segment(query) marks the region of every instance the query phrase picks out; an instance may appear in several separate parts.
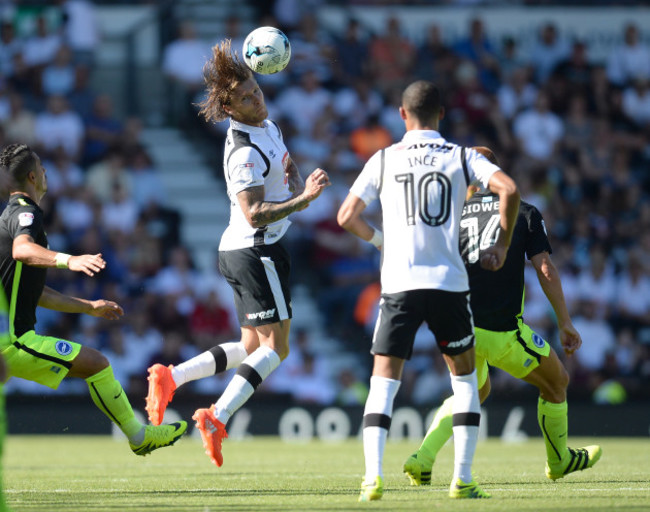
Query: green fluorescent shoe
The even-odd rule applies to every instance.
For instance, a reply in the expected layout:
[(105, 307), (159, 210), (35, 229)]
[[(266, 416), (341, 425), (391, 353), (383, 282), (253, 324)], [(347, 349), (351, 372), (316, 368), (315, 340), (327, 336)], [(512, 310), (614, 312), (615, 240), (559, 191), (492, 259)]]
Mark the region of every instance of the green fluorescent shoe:
[(381, 476), (377, 476), (373, 482), (369, 483), (362, 481), (360, 494), (358, 501), (363, 502), (378, 500), (383, 496), (383, 480)]
[(129, 443), (132, 451), (137, 455), (144, 456), (159, 448), (173, 445), (185, 432), (187, 428), (187, 424), (185, 421), (175, 422), (175, 423), (156, 426), (150, 425), (145, 426), (145, 435), (143, 443), (136, 445)]
[(457, 479), (451, 483), (449, 494), (450, 498), (461, 499), (476, 499), (489, 498), (492, 496), (481, 489), (475, 481), (468, 483), (464, 483), (461, 479)]
[(427, 468), (417, 457), (417, 452), (408, 458), (404, 464), (403, 471), (409, 479), (411, 486), (431, 485), (431, 467)]
[(596, 445), (592, 445), (577, 449), (568, 448), (570, 457), (568, 463), (564, 468), (556, 466), (551, 467), (547, 461), (545, 470), (547, 478), (554, 480), (559, 479), (570, 473), (590, 468), (599, 460), (602, 454), (602, 450), (600, 446)]

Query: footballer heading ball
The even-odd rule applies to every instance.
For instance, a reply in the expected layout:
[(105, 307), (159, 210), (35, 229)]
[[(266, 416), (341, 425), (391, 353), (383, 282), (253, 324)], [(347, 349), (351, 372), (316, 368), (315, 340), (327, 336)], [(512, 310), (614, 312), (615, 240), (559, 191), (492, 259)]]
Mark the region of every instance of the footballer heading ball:
[(245, 63), (256, 73), (265, 74), (273, 74), (281, 71), (288, 65), (291, 55), (291, 46), (289, 41), (285, 34), (277, 28), (266, 26), (257, 28), (248, 34), (244, 41), (242, 52)]

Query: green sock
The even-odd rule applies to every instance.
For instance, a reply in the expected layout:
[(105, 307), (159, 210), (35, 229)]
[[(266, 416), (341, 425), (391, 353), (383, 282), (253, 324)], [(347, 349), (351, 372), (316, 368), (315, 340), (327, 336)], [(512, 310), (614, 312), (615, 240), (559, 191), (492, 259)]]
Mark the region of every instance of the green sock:
[[(4, 450), (4, 444), (7, 425), (6, 418), (5, 397), (2, 383), (0, 383), (0, 459), (1, 461)], [(0, 512), (5, 512), (8, 510), (4, 496), (4, 488), (1, 467), (0, 465)]]
[(133, 444), (138, 444), (142, 443), (144, 436), (144, 427), (135, 417), (130, 403), (121, 385), (114, 377), (111, 365), (92, 376), (86, 379), (92, 399), (96, 406), (117, 425)]
[(418, 459), (428, 466), (432, 466), (435, 460), (436, 455), (453, 434), (453, 424), (452, 409), (453, 395), (445, 400), (437, 410), (431, 425), (417, 453)]
[(547, 459), (549, 465), (554, 466), (560, 465), (568, 454), (567, 442), (568, 426), (568, 406), (566, 401), (559, 403), (552, 403), (544, 400), (540, 397), (538, 401), (538, 422), (542, 431), (546, 447)]

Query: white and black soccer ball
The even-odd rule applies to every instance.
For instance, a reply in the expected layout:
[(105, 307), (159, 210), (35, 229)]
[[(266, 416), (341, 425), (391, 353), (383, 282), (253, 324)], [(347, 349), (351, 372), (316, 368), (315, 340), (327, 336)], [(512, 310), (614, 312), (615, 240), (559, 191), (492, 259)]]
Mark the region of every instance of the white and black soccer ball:
[(285, 69), (290, 60), (291, 54), (291, 46), (289, 40), (285, 34), (277, 28), (267, 26), (257, 28), (247, 35), (244, 41), (242, 52), (245, 63), (256, 73), (265, 74), (272, 74), (277, 73)]

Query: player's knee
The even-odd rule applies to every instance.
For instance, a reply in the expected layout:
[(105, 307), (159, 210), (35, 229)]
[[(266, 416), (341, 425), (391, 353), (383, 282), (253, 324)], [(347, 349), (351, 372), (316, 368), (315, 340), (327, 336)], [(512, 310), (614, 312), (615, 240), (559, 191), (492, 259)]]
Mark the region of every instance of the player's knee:
[(87, 353), (85, 358), (84, 365), (86, 370), (89, 375), (94, 375), (99, 372), (108, 367), (110, 364), (109, 360), (100, 352), (94, 349), (89, 349)]

